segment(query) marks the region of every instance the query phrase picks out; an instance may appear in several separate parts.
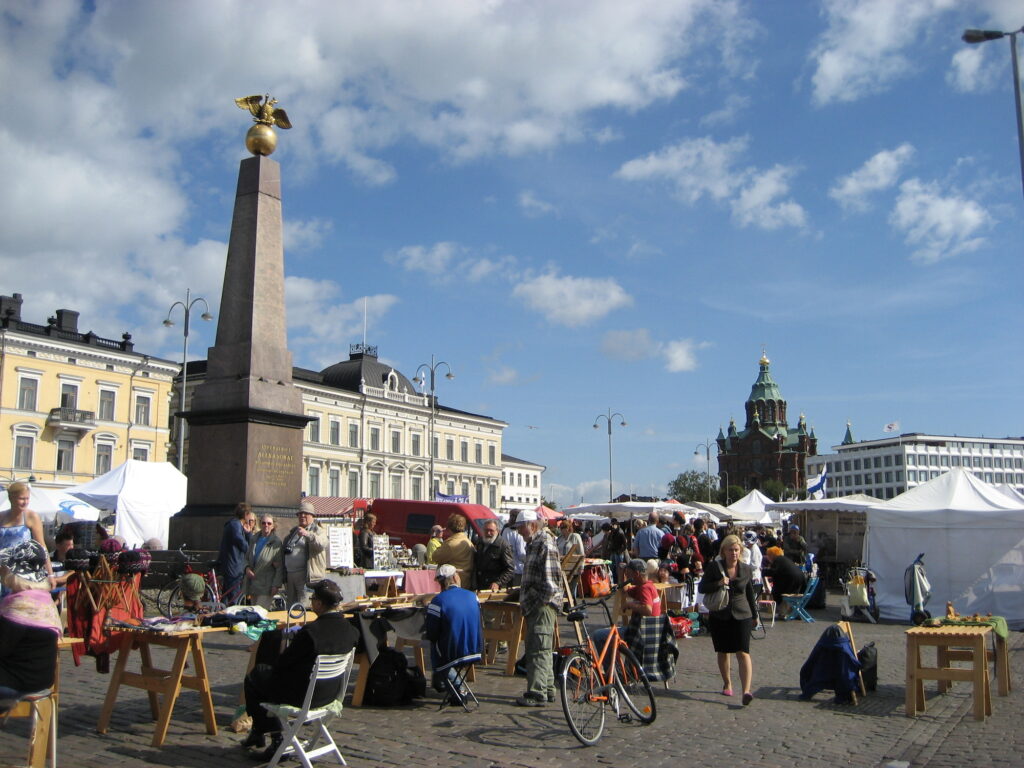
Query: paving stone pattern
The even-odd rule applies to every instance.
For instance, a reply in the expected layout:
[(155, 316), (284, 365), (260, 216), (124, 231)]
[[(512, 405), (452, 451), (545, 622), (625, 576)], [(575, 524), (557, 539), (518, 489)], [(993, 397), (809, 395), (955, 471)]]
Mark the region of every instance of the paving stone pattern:
[[(968, 685), (959, 683), (950, 694), (938, 696), (935, 683), (926, 683), (927, 713), (911, 719), (904, 716), (905, 625), (854, 624), (858, 646), (873, 640), (879, 649), (879, 686), (857, 706), (833, 704), (831, 692), (821, 692), (811, 701), (799, 701), (799, 670), (821, 633), (838, 617), (837, 598), (831, 595), (827, 609), (813, 612), (817, 623), (778, 622), (764, 640), (752, 641), (755, 701), (743, 708), (738, 697), (724, 698), (709, 637), (680, 640), (681, 655), (676, 677), (667, 689), (656, 685), (658, 714), (655, 724), (617, 723), (610, 716), (600, 744), (585, 749), (570, 734), (558, 702), (541, 709), (521, 709), (511, 703), (524, 690), (524, 679), (503, 677), (504, 656), (497, 665), (480, 669), (474, 687), (482, 708), (471, 714), (449, 708), (439, 711), (435, 694), (410, 706), (390, 709), (349, 707), (332, 728), (350, 767), (410, 766), (505, 768), (692, 765), (763, 766), (783, 768), (823, 766), (932, 766), (939, 768), (970, 766), (1019, 766), (1024, 764), (1024, 683), (1020, 676), (1024, 634), (1010, 634), (1011, 695), (993, 698), (993, 715), (984, 722), (973, 721)], [(237, 745), (242, 737), (226, 730), (236, 708), (249, 642), (244, 636), (217, 633), (205, 643), (220, 731), (215, 737), (204, 733), (197, 694), (185, 689), (179, 699), (164, 748), (149, 747), (153, 728), (144, 691), (123, 687), (107, 735), (97, 734), (95, 727), (110, 676), (97, 674), (89, 657), (77, 669), (64, 654), (58, 757), (64, 768), (133, 766), (257, 766)], [(0, 732), (0, 765), (23, 765), (27, 724), (13, 719)], [(154, 648), (157, 665), (167, 667), (170, 653)], [(571, 636), (571, 629), (563, 625), (562, 638)]]

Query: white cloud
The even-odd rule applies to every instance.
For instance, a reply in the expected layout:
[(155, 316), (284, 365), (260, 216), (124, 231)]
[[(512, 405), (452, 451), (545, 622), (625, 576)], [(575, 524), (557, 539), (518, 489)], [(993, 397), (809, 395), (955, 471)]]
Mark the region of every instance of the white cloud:
[(527, 307), (539, 313), (552, 322), (572, 327), (582, 326), (595, 321), (615, 310), (633, 303), (632, 297), (612, 278), (598, 278), (561, 276), (553, 271), (542, 275), (525, 279), (513, 288), (513, 296), (522, 300)]
[(663, 250), (657, 246), (642, 240), (636, 240), (630, 246), (625, 257), (629, 259), (641, 259), (654, 257), (663, 255)]
[(818, 105), (853, 101), (884, 90), (894, 81), (907, 76), (914, 71), (913, 56), (904, 50), (919, 43), (930, 25), (937, 24), (940, 13), (955, 7), (958, 0), (823, 0), (828, 27), (810, 55), (817, 69), (812, 76), (813, 100)]
[(666, 370), (670, 372), (685, 372), (695, 370), (698, 366), (696, 354), (698, 350), (710, 346), (706, 343), (698, 343), (690, 339), (681, 339), (668, 342), (664, 345), (663, 353), (666, 363)]
[(395, 253), (391, 253), (384, 255), (387, 261), (401, 265), (406, 271), (418, 271), (437, 276), (444, 276), (450, 269), (453, 261), (460, 253), (464, 252), (464, 248), (455, 242), (439, 242), (431, 246), (414, 245), (402, 247)]
[(992, 90), (996, 85), (1000, 74), (998, 66), (994, 63), (995, 55), (987, 53), (994, 47), (990, 45), (972, 45), (961, 49), (952, 56), (950, 68), (946, 75), (946, 82), (956, 91), (966, 93), (978, 93)]
[(519, 373), (516, 369), (506, 365), (502, 365), (495, 369), (489, 370), (487, 378), (490, 383), (501, 386), (508, 386), (518, 383), (520, 378)]
[(703, 116), (700, 121), (701, 126), (712, 127), (730, 124), (736, 121), (740, 113), (750, 105), (750, 98), (737, 94), (728, 94), (722, 107)]
[(325, 237), (333, 228), (333, 223), (328, 220), (316, 218), (309, 219), (284, 219), (284, 245), (286, 254), (292, 251), (316, 250), (320, 247)]
[(893, 150), (883, 150), (868, 159), (860, 168), (848, 175), (840, 178), (829, 191), (829, 195), (839, 203), (845, 210), (863, 211), (869, 208), (867, 198), (870, 193), (890, 188), (895, 185), (903, 168), (916, 151), (910, 143), (904, 143)]
[(537, 198), (534, 192), (530, 190), (525, 190), (520, 193), (518, 199), (518, 204), (526, 216), (533, 218), (552, 214), (557, 215), (558, 212), (555, 206)]
[(602, 339), (601, 348), (604, 355), (612, 360), (633, 361), (647, 359), (657, 354), (661, 345), (651, 337), (649, 329), (644, 328), (633, 330), (620, 330), (607, 332)]
[(685, 140), (652, 153), (644, 157), (631, 160), (622, 165), (614, 175), (628, 181), (664, 180), (673, 183), (677, 196), (686, 203), (693, 204), (706, 194), (716, 200), (721, 200), (731, 195), (738, 181), (733, 165), (747, 148), (748, 141), (747, 137), (738, 137), (720, 144), (709, 137)]
[(906, 244), (916, 247), (912, 258), (923, 263), (932, 263), (980, 248), (985, 241), (978, 233), (992, 225), (993, 219), (980, 204), (957, 195), (944, 195), (936, 183), (925, 183), (913, 178), (901, 183), (899, 196), (889, 222), (903, 234)]
[(806, 226), (806, 213), (800, 205), (791, 200), (777, 200), (787, 194), (789, 190), (788, 180), (794, 173), (793, 168), (777, 165), (769, 170), (752, 174), (746, 185), (731, 203), (734, 219), (742, 226), (756, 226), (763, 229), (772, 230), (785, 226), (801, 228)]

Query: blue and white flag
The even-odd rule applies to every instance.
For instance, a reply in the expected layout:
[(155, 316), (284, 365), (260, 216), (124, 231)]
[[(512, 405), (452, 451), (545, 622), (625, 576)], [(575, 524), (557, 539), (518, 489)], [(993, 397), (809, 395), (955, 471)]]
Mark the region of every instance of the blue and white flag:
[(898, 431), (900, 427), (900, 421), (895, 421), (886, 424), (883, 429), (884, 433), (889, 433)]
[(807, 495), (809, 499), (825, 499), (827, 488), (827, 469), (820, 474), (807, 477), (806, 485), (807, 489)]

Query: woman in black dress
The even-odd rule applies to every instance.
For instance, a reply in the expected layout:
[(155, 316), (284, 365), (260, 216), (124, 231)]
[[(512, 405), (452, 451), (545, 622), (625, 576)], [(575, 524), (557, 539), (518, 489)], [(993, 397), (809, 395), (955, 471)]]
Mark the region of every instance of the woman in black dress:
[(749, 653), (750, 635), (756, 610), (756, 601), (753, 588), (751, 567), (741, 562), (740, 557), (743, 546), (738, 536), (729, 534), (722, 541), (718, 557), (706, 565), (699, 587), (702, 594), (710, 594), (725, 583), (729, 590), (729, 603), (724, 609), (710, 613), (710, 630), (720, 672), (723, 682), (723, 695), (732, 696), (730, 664), (730, 654), (737, 655), (742, 690), (742, 702), (745, 707), (754, 699), (751, 692), (752, 664)]

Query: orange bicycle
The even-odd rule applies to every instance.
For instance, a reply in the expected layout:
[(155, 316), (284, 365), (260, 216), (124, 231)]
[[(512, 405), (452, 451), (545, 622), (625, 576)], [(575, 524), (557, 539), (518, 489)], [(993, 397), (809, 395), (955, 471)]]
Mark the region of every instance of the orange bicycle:
[[(569, 612), (566, 618), (582, 627), (583, 642), (579, 645), (560, 648), (559, 652), (562, 657), (559, 680), (562, 708), (571, 732), (584, 745), (591, 746), (597, 743), (604, 730), (606, 707), (610, 705), (618, 720), (628, 723), (635, 716), (644, 725), (654, 722), (656, 715), (656, 704), (650, 683), (637, 658), (621, 638), (611, 616), (606, 597), (596, 601), (582, 604)], [(608, 619), (610, 630), (599, 654), (586, 625), (586, 607), (603, 607)], [(630, 712), (622, 712), (619, 705), (624, 702)]]

